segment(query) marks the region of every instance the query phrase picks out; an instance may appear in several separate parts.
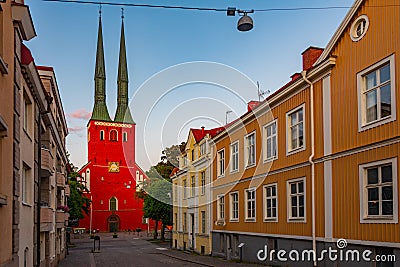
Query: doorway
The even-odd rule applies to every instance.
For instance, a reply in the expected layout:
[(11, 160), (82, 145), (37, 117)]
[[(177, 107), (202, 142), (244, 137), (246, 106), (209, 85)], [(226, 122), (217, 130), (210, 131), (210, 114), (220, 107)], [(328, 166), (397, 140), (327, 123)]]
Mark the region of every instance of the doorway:
[(192, 213), (191, 212), (190, 217), (191, 228), (190, 231), (190, 236), (189, 236), (191, 240), (191, 249), (194, 250), (195, 248), (195, 235), (194, 231), (195, 225), (194, 214)]
[(119, 230), (120, 220), (118, 216), (116, 215), (112, 215), (108, 217), (108, 228), (109, 232), (118, 232)]

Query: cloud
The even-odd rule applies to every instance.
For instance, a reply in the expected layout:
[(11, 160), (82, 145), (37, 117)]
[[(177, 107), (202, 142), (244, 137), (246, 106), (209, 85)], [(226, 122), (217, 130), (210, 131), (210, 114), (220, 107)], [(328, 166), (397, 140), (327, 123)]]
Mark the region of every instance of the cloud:
[(82, 109), (78, 109), (70, 113), (66, 114), (68, 118), (79, 119), (85, 120), (89, 120), (91, 116), (92, 113), (83, 108)]
[(82, 126), (76, 126), (74, 127), (68, 127), (68, 131), (71, 133), (78, 133), (84, 130), (86, 128)]

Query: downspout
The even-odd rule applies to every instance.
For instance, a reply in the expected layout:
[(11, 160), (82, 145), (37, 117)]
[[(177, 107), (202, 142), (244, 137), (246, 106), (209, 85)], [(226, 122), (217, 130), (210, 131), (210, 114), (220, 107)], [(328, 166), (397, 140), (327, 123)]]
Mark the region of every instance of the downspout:
[(40, 252), (41, 247), (40, 240), (40, 235), (41, 205), (41, 134), (42, 136), (41, 128), (42, 115), (39, 111), (38, 117), (38, 167), (38, 180), (37, 184), (38, 188), (37, 207), (37, 237), (36, 235), (37, 241), (36, 239), (37, 247), (37, 256), (36, 254), (37, 261), (36, 266), (38, 267), (40, 266), (41, 250)]
[(305, 82), (307, 82), (310, 86), (310, 112), (311, 120), (310, 126), (311, 130), (311, 154), (309, 158), (309, 161), (311, 165), (311, 181), (312, 215), (312, 247), (314, 254), (314, 258), (313, 260), (314, 266), (317, 266), (317, 261), (316, 257), (317, 253), (316, 240), (316, 220), (315, 197), (315, 164), (313, 160), (315, 155), (315, 149), (314, 126), (314, 103), (313, 86), (312, 82), (307, 79), (306, 75), (307, 71), (303, 70), (301, 74)]

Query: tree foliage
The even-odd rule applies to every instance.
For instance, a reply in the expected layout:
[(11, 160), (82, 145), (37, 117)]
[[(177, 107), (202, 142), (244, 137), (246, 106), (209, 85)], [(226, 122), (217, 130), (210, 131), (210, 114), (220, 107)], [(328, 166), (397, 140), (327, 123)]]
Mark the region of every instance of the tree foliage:
[(84, 213), (88, 216), (91, 200), (84, 195), (88, 192), (88, 190), (83, 183), (79, 182), (77, 178), (81, 176), (76, 172), (70, 172), (69, 176), (70, 196), (68, 198), (68, 203), (70, 218), (73, 219), (84, 219)]
[[(179, 167), (179, 156), (182, 150), (187, 145), (185, 144), (187, 143), (183, 142), (179, 145), (173, 145), (170, 147), (165, 148), (162, 152), (161, 161), (166, 163), (167, 162), (173, 167)], [(169, 173), (168, 176), (169, 178)]]

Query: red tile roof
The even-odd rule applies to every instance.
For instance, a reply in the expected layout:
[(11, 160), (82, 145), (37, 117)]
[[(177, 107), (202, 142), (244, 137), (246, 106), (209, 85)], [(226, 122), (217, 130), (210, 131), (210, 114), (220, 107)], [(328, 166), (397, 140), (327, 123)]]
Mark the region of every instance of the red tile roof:
[(29, 65), (32, 61), (33, 63), (34, 59), (31, 53), (31, 52), (28, 47), (27, 47), (23, 44), (22, 43), (21, 50), (21, 63), (24, 65)]
[(197, 142), (201, 141), (208, 133), (211, 137), (213, 137), (224, 130), (226, 128), (224, 127), (219, 127), (217, 128), (210, 129), (208, 130), (203, 129), (205, 128), (200, 129), (196, 129), (192, 128), (189, 130), (191, 130), (196, 141)]

